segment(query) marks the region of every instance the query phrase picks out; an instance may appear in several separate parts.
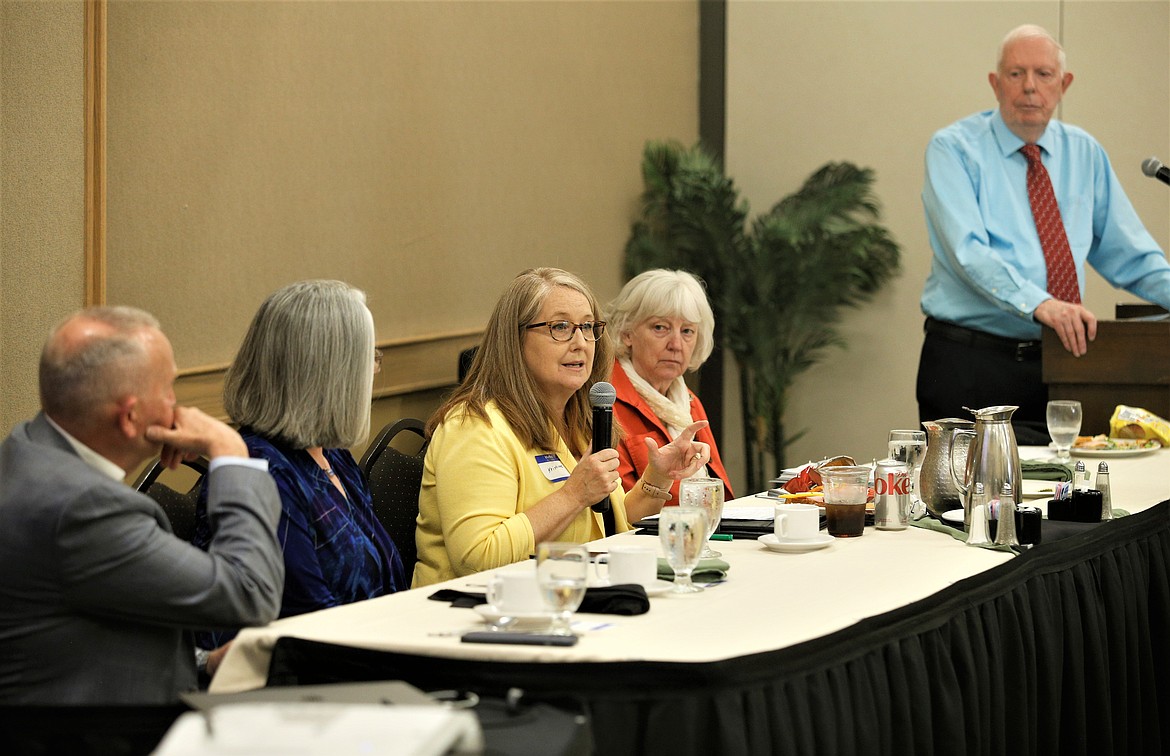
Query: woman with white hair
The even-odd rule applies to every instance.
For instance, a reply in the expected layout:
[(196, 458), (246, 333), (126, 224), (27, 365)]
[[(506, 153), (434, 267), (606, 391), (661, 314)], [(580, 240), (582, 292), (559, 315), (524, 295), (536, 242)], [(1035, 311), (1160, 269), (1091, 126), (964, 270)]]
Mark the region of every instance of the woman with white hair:
[[(663, 447), (694, 422), (708, 419), (699, 398), (687, 388), (682, 375), (701, 366), (713, 350), (714, 316), (701, 281), (686, 271), (657, 269), (644, 272), (629, 281), (607, 308), (607, 321), (616, 338), (616, 358), (611, 377), (617, 396), (613, 412), (625, 435), (618, 445), (623, 486), (628, 491), (636, 484), (647, 465), (647, 438)], [(710, 446), (710, 460), (695, 475), (712, 475), (724, 481), (726, 499), (734, 497), (710, 428), (705, 425), (694, 437)], [(673, 503), (677, 503), (679, 483), (675, 479), (670, 488)]]
[(671, 480), (691, 475), (707, 461), (707, 445), (693, 439), (704, 423), (691, 424), (674, 442), (648, 451), (642, 487), (623, 493), (615, 449), (591, 450), (592, 421), (589, 388), (606, 377), (612, 360), (612, 348), (593, 293), (579, 277), (557, 268), (534, 268), (517, 275), (497, 302), (467, 377), (428, 421), (429, 444), (424, 464), (416, 541), (419, 551), (412, 584), (417, 587), (527, 559), (541, 541), (587, 542), (607, 535), (603, 515), (591, 510), (591, 505), (610, 497), (614, 531), (629, 530), (630, 523), (659, 511)]
[[(388, 533), (374, 514), (370, 492), (349, 448), (365, 442), (369, 433), (372, 380), (381, 363), (374, 346), (374, 324), (362, 291), (339, 281), (315, 280), (291, 284), (270, 295), (257, 311), (225, 379), (224, 406), (247, 445), (251, 456), (266, 459), (281, 496), (282, 510), (276, 533), (283, 550), (286, 575), (280, 617), (285, 617), (388, 594), (408, 587), (401, 558)], [(200, 508), (194, 543), (204, 546), (209, 542), (208, 524)], [(217, 648), (232, 635), (216, 633), (200, 640), (200, 646)]]

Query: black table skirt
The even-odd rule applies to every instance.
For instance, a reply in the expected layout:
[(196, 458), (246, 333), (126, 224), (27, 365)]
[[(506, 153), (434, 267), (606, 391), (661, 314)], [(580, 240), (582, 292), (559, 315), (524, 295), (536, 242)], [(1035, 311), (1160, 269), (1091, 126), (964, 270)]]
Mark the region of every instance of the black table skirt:
[(536, 699), (581, 701), (589, 710), (597, 753), (744, 754), (1152, 754), (1170, 752), (1170, 503), (1166, 503), (1039, 548), (930, 597), (824, 637), (786, 649), (714, 663), (529, 663), (475, 662), (354, 649), (291, 638), (278, 640), (270, 669), (269, 685), (309, 684), (364, 679), (402, 679), (425, 689), (464, 688), (492, 694), (517, 686)]

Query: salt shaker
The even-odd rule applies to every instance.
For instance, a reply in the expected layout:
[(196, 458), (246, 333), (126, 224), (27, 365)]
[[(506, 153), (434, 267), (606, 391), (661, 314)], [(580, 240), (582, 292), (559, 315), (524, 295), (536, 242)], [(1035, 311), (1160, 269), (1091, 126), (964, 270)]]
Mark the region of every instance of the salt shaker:
[(1011, 483), (1005, 482), (1002, 488), (998, 507), (997, 518), (998, 523), (996, 537), (994, 543), (1000, 545), (1016, 546), (1020, 545), (1016, 534), (1016, 507)]
[(969, 507), (970, 522), (969, 523), (966, 544), (970, 546), (987, 546), (991, 544), (988, 534), (988, 512), (987, 499), (983, 482), (974, 482)]
[(1104, 521), (1114, 519), (1111, 500), (1110, 481), (1108, 466), (1106, 462), (1103, 461), (1099, 463), (1095, 484), (1096, 489), (1100, 491), (1102, 495), (1101, 520)]
[(1075, 465), (1073, 480), (1073, 489), (1078, 491), (1089, 489), (1089, 475), (1082, 460), (1078, 460)]

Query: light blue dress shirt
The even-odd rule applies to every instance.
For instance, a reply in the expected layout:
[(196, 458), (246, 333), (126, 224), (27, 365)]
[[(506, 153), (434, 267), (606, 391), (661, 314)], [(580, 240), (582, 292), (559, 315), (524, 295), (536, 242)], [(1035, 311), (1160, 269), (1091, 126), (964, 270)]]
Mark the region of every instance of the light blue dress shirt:
[[(922, 311), (928, 316), (992, 334), (1023, 340), (1039, 339), (1042, 326), (1031, 317), (1036, 307), (1051, 296), (1046, 292), (1046, 267), (1030, 208), (1026, 185), (1027, 159), (1018, 151), (1025, 143), (1011, 132), (996, 109), (970, 116), (936, 132), (927, 148), (923, 201), (933, 261), (921, 300)], [(1083, 296), (1086, 260), (1111, 284), (1170, 310), (1170, 265), (1154, 239), (1145, 229), (1124, 192), (1101, 145), (1083, 129), (1052, 120), (1038, 143), (1060, 208)]]

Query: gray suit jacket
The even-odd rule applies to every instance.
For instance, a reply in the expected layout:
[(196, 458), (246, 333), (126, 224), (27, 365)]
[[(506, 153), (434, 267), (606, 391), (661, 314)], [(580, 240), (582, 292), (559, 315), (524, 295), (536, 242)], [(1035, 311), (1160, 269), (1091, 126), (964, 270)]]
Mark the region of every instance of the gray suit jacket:
[(207, 553), (173, 536), (168, 519), (154, 500), (91, 468), (40, 414), (34, 420), (18, 425), (0, 447), (0, 703), (85, 704), (168, 703), (197, 685), (190, 629), (264, 624), (278, 616), (284, 573), (282, 553), (274, 531), (280, 512), (279, 495), (269, 474), (240, 465), (221, 466), (209, 476), (209, 509), (214, 535)]

